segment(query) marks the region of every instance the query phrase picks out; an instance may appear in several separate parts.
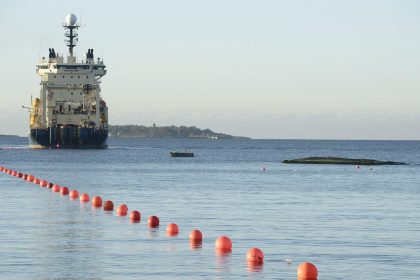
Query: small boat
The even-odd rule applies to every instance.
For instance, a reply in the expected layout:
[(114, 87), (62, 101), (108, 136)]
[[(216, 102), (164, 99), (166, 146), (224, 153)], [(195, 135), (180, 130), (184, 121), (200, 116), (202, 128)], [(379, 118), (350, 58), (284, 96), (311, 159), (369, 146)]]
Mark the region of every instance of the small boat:
[(171, 157), (194, 157), (194, 153), (185, 151), (186, 152), (183, 152), (171, 151), (170, 154)]

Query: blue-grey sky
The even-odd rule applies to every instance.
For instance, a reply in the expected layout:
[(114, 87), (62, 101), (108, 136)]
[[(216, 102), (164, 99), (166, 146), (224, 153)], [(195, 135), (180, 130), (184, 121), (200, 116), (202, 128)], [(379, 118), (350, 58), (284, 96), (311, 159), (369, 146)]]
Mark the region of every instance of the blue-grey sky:
[(0, 73), (1, 79), (0, 134), (26, 135), (28, 127), (28, 113), (19, 107), (29, 105), (30, 95), (38, 96), (40, 79), (35, 72), (35, 65), (41, 56), (47, 56), (49, 47), (54, 47), (59, 53), (66, 52), (61, 24), (66, 14), (72, 12), (77, 15), (83, 26), (79, 31), (79, 43), (74, 52), (80, 57), (89, 48), (94, 48), (96, 56), (103, 57), (109, 72), (102, 80), (102, 95), (109, 105), (110, 124), (179, 125), (193, 125), (231, 134), (262, 138), (361, 139), (420, 139), (420, 1), (353, 0), (343, 1), (249, 1), (243, 0), (179, 1), (13, 1), (0, 0)]

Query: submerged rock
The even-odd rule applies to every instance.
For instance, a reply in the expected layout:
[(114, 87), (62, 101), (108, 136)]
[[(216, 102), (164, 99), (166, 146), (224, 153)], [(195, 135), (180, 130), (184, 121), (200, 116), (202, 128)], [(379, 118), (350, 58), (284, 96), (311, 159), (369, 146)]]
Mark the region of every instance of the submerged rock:
[(382, 161), (371, 159), (352, 159), (348, 158), (330, 157), (307, 157), (309, 158), (304, 158), (288, 160), (284, 160), (283, 163), (294, 164), (338, 164), (361, 165), (404, 165), (406, 164), (401, 162), (387, 161)]

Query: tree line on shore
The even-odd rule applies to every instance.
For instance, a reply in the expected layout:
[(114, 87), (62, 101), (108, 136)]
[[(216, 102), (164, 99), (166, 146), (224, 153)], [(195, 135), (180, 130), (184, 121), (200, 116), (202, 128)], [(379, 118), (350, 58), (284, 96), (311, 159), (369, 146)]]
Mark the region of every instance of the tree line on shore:
[(119, 137), (130, 137), (153, 138), (198, 138), (221, 139), (244, 138), (246, 137), (237, 137), (230, 135), (222, 133), (216, 133), (209, 129), (201, 129), (194, 126), (186, 127), (188, 126), (160, 126), (152, 125), (154, 126), (134, 125), (109, 125), (108, 130), (110, 136)]

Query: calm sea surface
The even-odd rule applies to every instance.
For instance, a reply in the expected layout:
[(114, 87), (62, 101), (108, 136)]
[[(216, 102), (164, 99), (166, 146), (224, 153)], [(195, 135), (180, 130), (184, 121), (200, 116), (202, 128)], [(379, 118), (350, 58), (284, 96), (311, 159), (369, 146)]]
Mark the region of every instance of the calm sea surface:
[[(9, 279), (296, 279), (296, 269), (301, 262), (310, 261), (318, 267), (320, 279), (420, 279), (420, 141), (326, 141), (258, 140), (150, 139), (109, 139), (109, 150), (31, 150), (26, 148), (27, 138), (0, 137), (0, 165), (93, 195), (113, 200), (116, 205), (126, 203), (130, 210), (139, 210), (143, 216), (140, 224), (131, 224), (128, 218), (105, 212), (80, 203), (1, 172), (0, 179), (0, 278)], [(328, 156), (359, 157), (407, 162), (407, 166), (389, 166), (365, 167), (325, 165), (282, 165), (281, 160), (309, 156)], [(261, 269), (249, 269), (245, 260), (247, 249), (258, 246), (265, 252), (265, 263)], [(234, 241), (231, 255), (221, 256), (215, 255), (214, 240), (221, 235), (227, 235)], [(190, 247), (188, 233), (196, 227), (204, 234), (203, 247), (196, 249)], [(196, 158), (170, 158), (168, 152), (174, 149), (194, 151)], [(162, 224), (158, 230), (149, 230), (145, 221), (149, 215), (158, 215)], [(180, 234), (176, 237), (166, 237), (166, 224), (174, 222), (180, 226)], [(286, 264), (285, 259), (293, 260), (291, 264)]]

